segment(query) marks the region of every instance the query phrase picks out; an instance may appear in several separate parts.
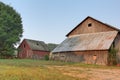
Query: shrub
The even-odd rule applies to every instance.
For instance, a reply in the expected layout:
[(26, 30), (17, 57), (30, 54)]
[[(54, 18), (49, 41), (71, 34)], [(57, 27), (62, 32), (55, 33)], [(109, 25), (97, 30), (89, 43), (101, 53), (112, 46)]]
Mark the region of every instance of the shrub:
[(47, 60), (49, 60), (49, 55), (45, 55), (44, 59)]
[(112, 47), (111, 47), (109, 51), (108, 60), (108, 65), (116, 65), (117, 63), (116, 57), (116, 53), (119, 51)]

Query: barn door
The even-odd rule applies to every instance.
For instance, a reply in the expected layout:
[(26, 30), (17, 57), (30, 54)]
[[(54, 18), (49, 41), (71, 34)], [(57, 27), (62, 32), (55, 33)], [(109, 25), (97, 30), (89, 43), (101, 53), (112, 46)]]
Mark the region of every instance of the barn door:
[(96, 64), (97, 60), (97, 55), (93, 55), (93, 64)]

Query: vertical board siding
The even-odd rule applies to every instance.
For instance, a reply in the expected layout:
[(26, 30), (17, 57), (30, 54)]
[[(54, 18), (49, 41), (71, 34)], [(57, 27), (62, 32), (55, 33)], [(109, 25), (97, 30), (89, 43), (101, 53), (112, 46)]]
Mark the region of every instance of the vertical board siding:
[(32, 58), (35, 59), (44, 59), (45, 55), (49, 55), (49, 52), (47, 51), (45, 51), (33, 50), (33, 53)]
[(18, 49), (19, 49), (18, 54), (18, 58), (31, 58), (31, 57), (33, 53), (26, 41), (24, 40), (21, 44)]
[[(103, 32), (110, 31), (117, 31), (114, 29), (109, 27), (94, 20), (90, 18), (89, 18), (85, 21), (74, 30), (70, 33), (68, 37), (74, 35), (82, 34), (89, 33)], [(90, 23), (92, 24), (91, 27), (88, 27), (89, 22)]]
[[(96, 64), (103, 65), (107, 65), (107, 63), (108, 51), (106, 50), (104, 51), (79, 51), (71, 52), (67, 52), (53, 53), (52, 56), (53, 61), (54, 60), (58, 60), (68, 62), (80, 62), (90, 64)], [(95, 54), (97, 58), (96, 59), (95, 61), (93, 58)]]

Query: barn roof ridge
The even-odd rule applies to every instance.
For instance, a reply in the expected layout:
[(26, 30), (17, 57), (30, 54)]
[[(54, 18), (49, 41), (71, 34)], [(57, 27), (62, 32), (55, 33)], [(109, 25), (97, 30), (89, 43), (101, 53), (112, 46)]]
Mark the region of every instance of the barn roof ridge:
[(32, 50), (38, 50), (49, 51), (49, 49), (47, 45), (44, 41), (35, 40), (29, 39), (24, 39), (28, 44)]
[(78, 25), (80, 25), (86, 20), (89, 18), (90, 18), (100, 23), (110, 27), (120, 32), (120, 29), (113, 26), (109, 24), (103, 22), (94, 18), (90, 16), (87, 17), (82, 21), (74, 28), (65, 36), (67, 36), (78, 27), (80, 26)]

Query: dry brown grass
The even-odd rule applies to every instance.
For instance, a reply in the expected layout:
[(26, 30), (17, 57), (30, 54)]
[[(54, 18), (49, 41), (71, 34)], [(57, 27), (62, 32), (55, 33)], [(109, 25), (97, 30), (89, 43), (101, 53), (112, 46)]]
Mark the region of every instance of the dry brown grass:
[(110, 68), (106, 69), (100, 68), (99, 69), (95, 68), (96, 69), (92, 68), (85, 68), (81, 67), (83, 68), (79, 67), (77, 67), (71, 66), (73, 67), (67, 66), (54, 66), (54, 69), (56, 69), (60, 71), (61, 73), (65, 75), (74, 77), (79, 79), (88, 80), (120, 80), (120, 75), (119, 77), (120, 73), (120, 69), (116, 68), (118, 69), (112, 68), (114, 69), (108, 69)]
[(104, 66), (92, 65), (77, 63), (70, 63), (55, 61), (48, 61), (32, 60), (16, 60), (12, 59), (14, 60), (0, 60), (0, 80), (120, 80), (120, 67), (111, 66), (113, 67), (108, 66)]

